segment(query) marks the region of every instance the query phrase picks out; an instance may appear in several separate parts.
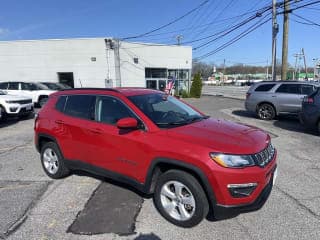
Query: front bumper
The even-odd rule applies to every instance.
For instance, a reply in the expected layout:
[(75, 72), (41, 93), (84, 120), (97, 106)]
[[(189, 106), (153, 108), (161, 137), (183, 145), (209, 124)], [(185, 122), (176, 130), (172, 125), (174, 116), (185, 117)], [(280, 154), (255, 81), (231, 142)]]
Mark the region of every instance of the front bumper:
[(8, 106), (6, 106), (6, 111), (8, 116), (21, 116), (28, 115), (34, 112), (33, 102), (29, 104), (8, 104)]

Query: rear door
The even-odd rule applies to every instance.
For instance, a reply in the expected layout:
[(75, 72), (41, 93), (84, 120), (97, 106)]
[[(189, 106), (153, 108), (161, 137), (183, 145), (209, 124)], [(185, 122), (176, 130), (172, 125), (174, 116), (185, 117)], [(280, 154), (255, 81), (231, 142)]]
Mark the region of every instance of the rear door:
[(69, 160), (77, 160), (85, 163), (89, 163), (90, 159), (90, 154), (89, 150), (92, 144), (92, 136), (96, 136), (95, 135), (92, 129), (92, 125), (94, 122), (94, 115), (95, 101), (96, 97), (93, 95), (74, 95), (70, 96), (61, 96), (56, 104), (56, 108), (59, 113), (56, 113), (54, 123), (53, 131), (58, 140), (60, 146), (61, 146), (64, 157)]
[(300, 84), (298, 84), (282, 83), (276, 90), (274, 95), (273, 95), (278, 106), (278, 112), (294, 113), (298, 113), (301, 109), (301, 105), (303, 97), (301, 93), (301, 89)]

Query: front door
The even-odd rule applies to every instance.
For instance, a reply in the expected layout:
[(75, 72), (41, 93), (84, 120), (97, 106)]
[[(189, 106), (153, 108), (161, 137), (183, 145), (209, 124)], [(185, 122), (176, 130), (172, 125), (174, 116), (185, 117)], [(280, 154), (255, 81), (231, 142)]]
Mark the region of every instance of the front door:
[(125, 130), (117, 128), (116, 124), (119, 119), (127, 117), (137, 118), (135, 114), (120, 100), (117, 98), (109, 96), (102, 96), (97, 97), (96, 108), (96, 122), (94, 128), (97, 132), (94, 138), (91, 139), (91, 163), (97, 166), (135, 179), (139, 181), (143, 180), (139, 178), (140, 172), (144, 170), (143, 166), (147, 160), (151, 158), (150, 146), (148, 143), (148, 133), (143, 130), (136, 129), (134, 130)]

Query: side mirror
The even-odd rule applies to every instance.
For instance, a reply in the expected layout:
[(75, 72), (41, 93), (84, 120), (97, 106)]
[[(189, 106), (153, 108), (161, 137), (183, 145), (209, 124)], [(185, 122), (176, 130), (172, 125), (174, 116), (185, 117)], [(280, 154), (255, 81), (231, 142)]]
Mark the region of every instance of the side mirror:
[(137, 129), (138, 127), (138, 122), (135, 118), (129, 117), (125, 118), (123, 118), (117, 121), (117, 124), (116, 124), (119, 129)]

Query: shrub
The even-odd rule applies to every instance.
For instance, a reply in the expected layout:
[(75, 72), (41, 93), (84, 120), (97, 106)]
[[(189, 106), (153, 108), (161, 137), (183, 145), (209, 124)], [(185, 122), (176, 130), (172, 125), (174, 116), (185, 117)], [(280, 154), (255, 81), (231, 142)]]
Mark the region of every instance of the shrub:
[(189, 98), (190, 96), (191, 95), (187, 92), (189, 91), (183, 90), (182, 89), (181, 94), (182, 98)]
[(198, 74), (195, 74), (193, 80), (190, 91), (190, 96), (196, 98), (200, 98), (201, 96), (202, 87), (202, 83), (200, 73), (196, 73)]

